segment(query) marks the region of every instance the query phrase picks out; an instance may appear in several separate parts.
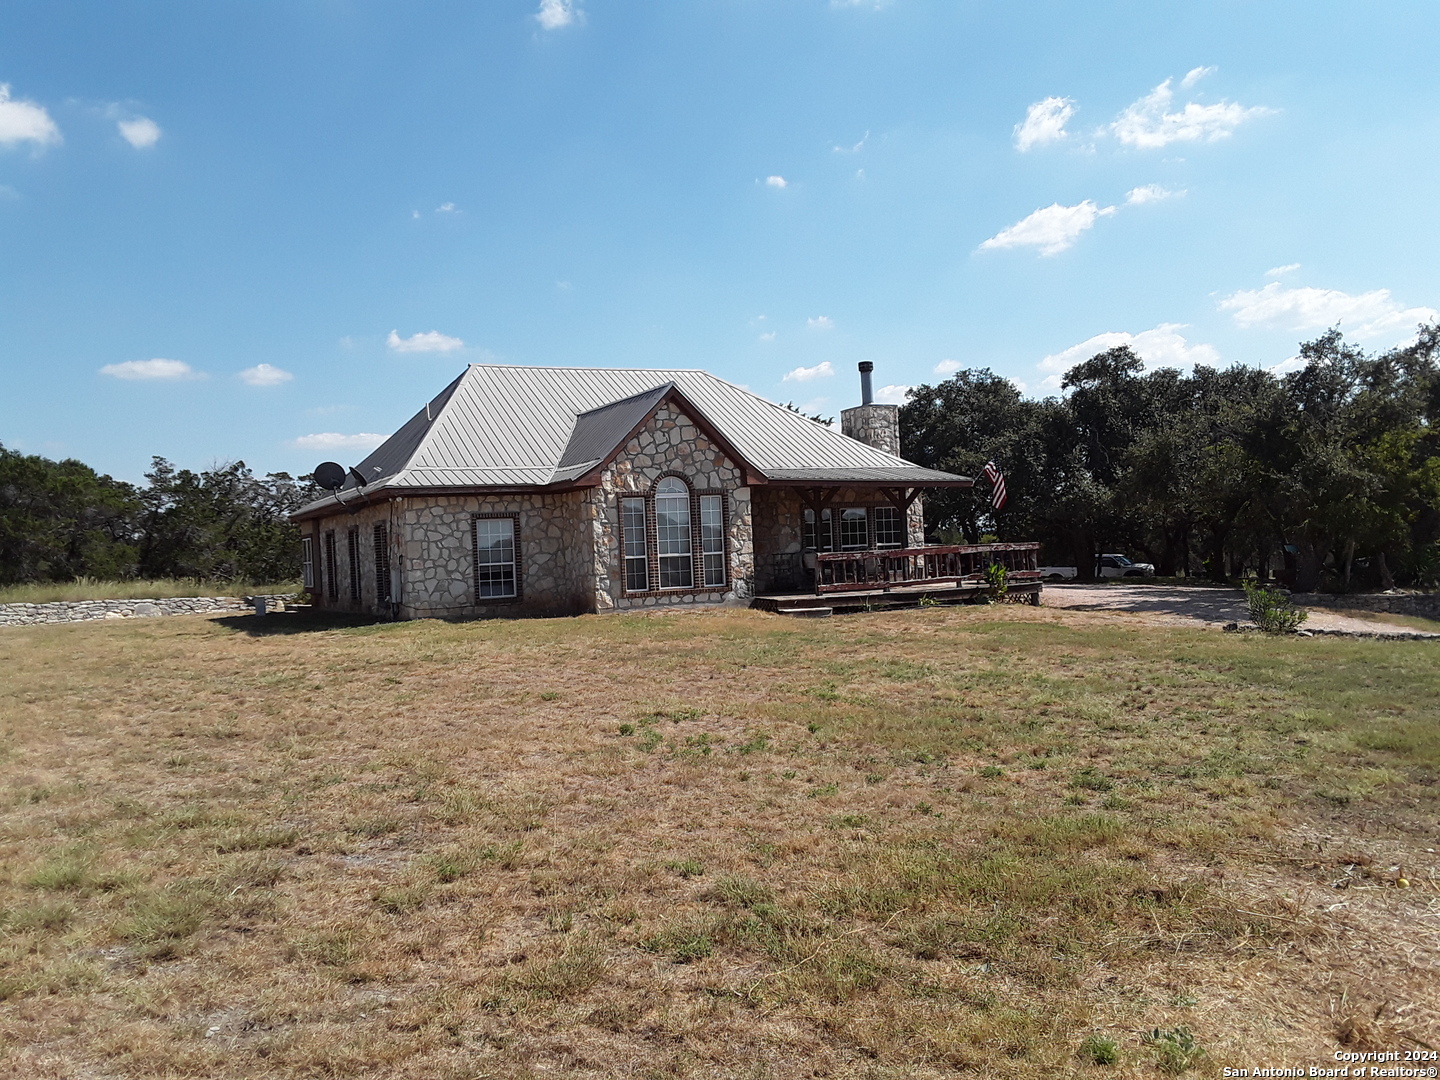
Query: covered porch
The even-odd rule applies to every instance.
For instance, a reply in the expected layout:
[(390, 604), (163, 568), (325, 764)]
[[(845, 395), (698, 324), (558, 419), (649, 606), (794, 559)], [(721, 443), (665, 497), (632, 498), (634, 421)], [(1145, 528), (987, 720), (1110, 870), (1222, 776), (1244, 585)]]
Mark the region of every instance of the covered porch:
[(985, 572), (994, 563), (1006, 568), (1008, 598), (1038, 603), (1042, 585), (1038, 569), (1039, 544), (926, 545), (924, 540), (923, 497), (924, 488), (970, 486), (968, 478), (936, 478), (919, 486), (853, 479), (843, 483), (770, 483), (752, 489), (756, 575), (755, 608), (796, 613), (938, 603), (972, 602), (992, 591)]

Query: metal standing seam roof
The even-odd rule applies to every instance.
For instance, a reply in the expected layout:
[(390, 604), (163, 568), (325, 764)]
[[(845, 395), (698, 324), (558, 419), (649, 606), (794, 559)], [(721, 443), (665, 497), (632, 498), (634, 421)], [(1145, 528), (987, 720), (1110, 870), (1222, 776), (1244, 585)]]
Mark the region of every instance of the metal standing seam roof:
[[(575, 480), (604, 459), (674, 386), (702, 414), (701, 419), (726, 438), (751, 468), (776, 481), (928, 483), (961, 481), (967, 478), (921, 467), (863, 443), (703, 371), (694, 369), (625, 369), (473, 364), (355, 468), (368, 480), (363, 492), (445, 487), (538, 487)], [(298, 511), (302, 513), (331, 502), (331, 495)], [(352, 475), (341, 491), (357, 489)]]

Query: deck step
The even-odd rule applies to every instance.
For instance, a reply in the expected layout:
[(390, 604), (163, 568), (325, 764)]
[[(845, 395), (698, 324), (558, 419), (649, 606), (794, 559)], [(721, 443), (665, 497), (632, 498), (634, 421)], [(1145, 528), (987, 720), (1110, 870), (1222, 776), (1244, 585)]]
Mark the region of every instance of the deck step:
[(833, 607), (776, 607), (775, 614), (804, 618), (830, 618), (833, 613)]

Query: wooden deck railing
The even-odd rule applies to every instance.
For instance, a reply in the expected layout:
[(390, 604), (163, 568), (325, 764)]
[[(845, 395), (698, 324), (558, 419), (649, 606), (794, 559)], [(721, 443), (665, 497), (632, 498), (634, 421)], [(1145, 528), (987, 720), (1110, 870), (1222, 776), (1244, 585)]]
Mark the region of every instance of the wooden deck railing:
[(966, 545), (937, 545), (917, 548), (817, 553), (815, 557), (815, 590), (817, 595), (830, 592), (889, 589), (895, 587), (953, 583), (984, 582), (986, 569), (996, 563), (1006, 568), (1008, 581), (1016, 583), (1040, 580), (1038, 565), (1039, 542)]

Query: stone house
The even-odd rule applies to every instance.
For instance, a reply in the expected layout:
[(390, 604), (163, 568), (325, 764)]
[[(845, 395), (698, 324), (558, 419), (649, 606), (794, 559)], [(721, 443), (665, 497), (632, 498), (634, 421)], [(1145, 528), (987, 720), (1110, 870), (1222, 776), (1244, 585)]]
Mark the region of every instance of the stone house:
[(817, 551), (904, 549), (924, 543), (919, 493), (928, 486), (970, 486), (970, 479), (923, 468), (899, 458), (898, 407), (869, 402), (869, 364), (861, 364), (864, 404), (843, 412), (841, 433), (702, 371), (531, 367), (473, 364), (346, 476), (343, 486), (293, 515), (303, 530), (305, 587), (321, 608), (401, 618), (576, 614), (655, 606), (749, 601), (759, 592), (806, 588)]

